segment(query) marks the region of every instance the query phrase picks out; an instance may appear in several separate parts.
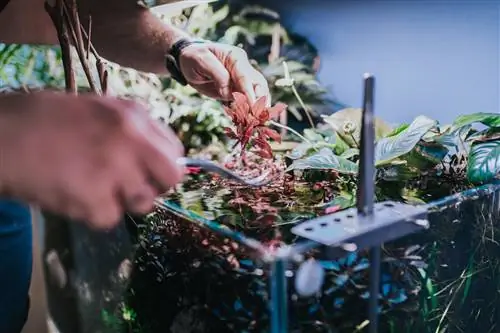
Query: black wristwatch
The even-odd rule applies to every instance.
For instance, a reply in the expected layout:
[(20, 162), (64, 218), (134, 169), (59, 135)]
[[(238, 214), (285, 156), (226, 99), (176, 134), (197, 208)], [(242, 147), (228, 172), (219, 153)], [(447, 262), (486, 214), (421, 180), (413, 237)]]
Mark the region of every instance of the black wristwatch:
[(180, 68), (180, 55), (183, 49), (193, 44), (206, 43), (202, 40), (191, 40), (183, 38), (176, 42), (172, 47), (170, 51), (166, 54), (165, 59), (166, 68), (170, 73), (172, 78), (182, 85), (187, 85), (188, 83)]

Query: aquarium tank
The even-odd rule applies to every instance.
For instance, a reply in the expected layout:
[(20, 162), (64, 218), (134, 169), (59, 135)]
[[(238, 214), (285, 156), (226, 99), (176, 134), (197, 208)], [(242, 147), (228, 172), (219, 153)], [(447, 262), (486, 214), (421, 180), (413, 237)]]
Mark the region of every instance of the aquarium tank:
[[(144, 216), (125, 215), (119, 227), (104, 233), (91, 230), (84, 225), (45, 212), (40, 234), (50, 323), (61, 333), (266, 332), (324, 332), (347, 333), (361, 332), (416, 333), (495, 332), (500, 318), (500, 300), (498, 295), (500, 246), (496, 238), (500, 216), (500, 114), (479, 112), (461, 115), (449, 124), (442, 124), (424, 114), (407, 123), (394, 126), (376, 116), (376, 91), (368, 76), (359, 82), (364, 94), (361, 108), (345, 106), (333, 99), (316, 79), (319, 60), (317, 49), (305, 38), (283, 27), (279, 14), (265, 7), (222, 1), (185, 9), (181, 15), (163, 18), (202, 38), (237, 45), (245, 49), (268, 80), (274, 100), (250, 103), (237, 92), (226, 106), (172, 81), (107, 63), (96, 52), (84, 59), (88, 64), (79, 68), (74, 83), (55, 68), (64, 67), (61, 51), (71, 50), (74, 65), (84, 50), (63, 45), (58, 49), (5, 46), (0, 50), (3, 62), (12, 57), (32, 59), (32, 71), (39, 87), (47, 80), (54, 87), (143, 100), (151, 106), (151, 115), (163, 123), (173, 127), (187, 149), (185, 181), (156, 199), (154, 211)], [(30, 74), (11, 61), (16, 77)]]

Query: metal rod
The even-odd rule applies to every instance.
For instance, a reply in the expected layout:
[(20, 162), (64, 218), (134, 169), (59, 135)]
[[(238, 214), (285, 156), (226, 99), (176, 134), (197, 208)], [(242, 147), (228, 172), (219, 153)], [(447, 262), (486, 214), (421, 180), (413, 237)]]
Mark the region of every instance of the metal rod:
[[(375, 187), (374, 183), (375, 177), (375, 139), (374, 116), (374, 94), (375, 78), (370, 74), (365, 74), (364, 79), (364, 87), (360, 153), (360, 165), (357, 192), (357, 204), (358, 212), (366, 216), (372, 216), (375, 198)], [(380, 285), (381, 247), (377, 246), (370, 249), (370, 263), (371, 268), (370, 273), (369, 291), (370, 295), (368, 307), (369, 327), (369, 333), (376, 333), (378, 330), (378, 300)]]
[(286, 272), (286, 267), (287, 261), (283, 258), (279, 258), (271, 264), (271, 279), (270, 283), (271, 295), (271, 333), (288, 333), (288, 300)]
[(370, 295), (368, 307), (369, 317), (369, 333), (378, 333), (379, 319), (378, 315), (379, 313), (379, 308), (378, 299), (380, 287), (380, 281), (381, 259), (381, 247), (377, 246), (370, 249), (370, 272), (369, 291)]
[(375, 136), (373, 108), (374, 92), (374, 77), (370, 74), (365, 74), (364, 81), (364, 89), (363, 104), (362, 121), (361, 134), (360, 153), (358, 182), (357, 193), (357, 207), (359, 212), (365, 215), (371, 215), (373, 212), (375, 187), (374, 183), (375, 167), (375, 147)]

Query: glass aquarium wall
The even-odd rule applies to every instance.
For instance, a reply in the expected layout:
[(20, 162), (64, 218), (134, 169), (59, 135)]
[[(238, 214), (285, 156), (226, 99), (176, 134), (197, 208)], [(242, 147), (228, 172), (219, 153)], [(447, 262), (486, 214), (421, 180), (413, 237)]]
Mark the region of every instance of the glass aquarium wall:
[[(285, 189), (282, 182), (269, 192), (214, 182), (211, 177), (195, 176), (164, 199), (169, 201), (154, 213), (142, 219), (128, 217), (126, 223), (128, 228), (102, 234), (87, 230), (83, 225), (71, 224), (46, 215), (45, 257), (52, 259), (47, 266), (49, 305), (54, 322), (62, 332), (270, 332), (271, 301), (270, 286), (270, 267), (250, 239), (258, 240), (264, 247), (275, 248), (302, 242), (289, 231), (297, 221), (325, 214), (314, 210), (314, 197), (308, 185), (299, 183)], [(429, 211), (430, 229), (383, 245), (379, 306), (380, 314), (380, 332), (470, 332), (474, 329), (487, 332), (498, 320), (500, 302), (497, 295), (499, 246), (496, 240), (499, 217), (500, 187), (492, 185), (466, 191), (433, 203)], [(319, 291), (305, 297), (296, 289), (297, 265), (292, 263), (284, 270), (288, 283), (287, 301), (290, 332), (362, 332), (366, 330), (370, 263), (367, 252), (363, 250), (349, 252), (338, 258), (332, 258), (327, 248), (320, 247), (305, 253), (305, 259), (314, 258), (325, 271), (324, 281)], [(62, 235), (65, 228), (72, 244), (59, 244), (56, 235)], [(66, 280), (57, 275), (57, 261), (58, 257), (67, 275)]]

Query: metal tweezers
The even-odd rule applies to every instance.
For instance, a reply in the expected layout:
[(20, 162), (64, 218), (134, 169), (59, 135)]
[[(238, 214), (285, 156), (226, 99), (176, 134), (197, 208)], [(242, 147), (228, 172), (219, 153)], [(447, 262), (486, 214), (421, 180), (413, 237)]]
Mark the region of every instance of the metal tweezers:
[(257, 187), (261, 187), (266, 185), (273, 181), (272, 177), (268, 177), (270, 172), (265, 172), (261, 175), (253, 178), (245, 178), (225, 168), (220, 166), (213, 162), (208, 160), (197, 159), (189, 158), (184, 157), (177, 160), (177, 163), (183, 166), (188, 167), (200, 168), (206, 171), (212, 172), (220, 175), (226, 178), (234, 180), (240, 183), (248, 186)]

